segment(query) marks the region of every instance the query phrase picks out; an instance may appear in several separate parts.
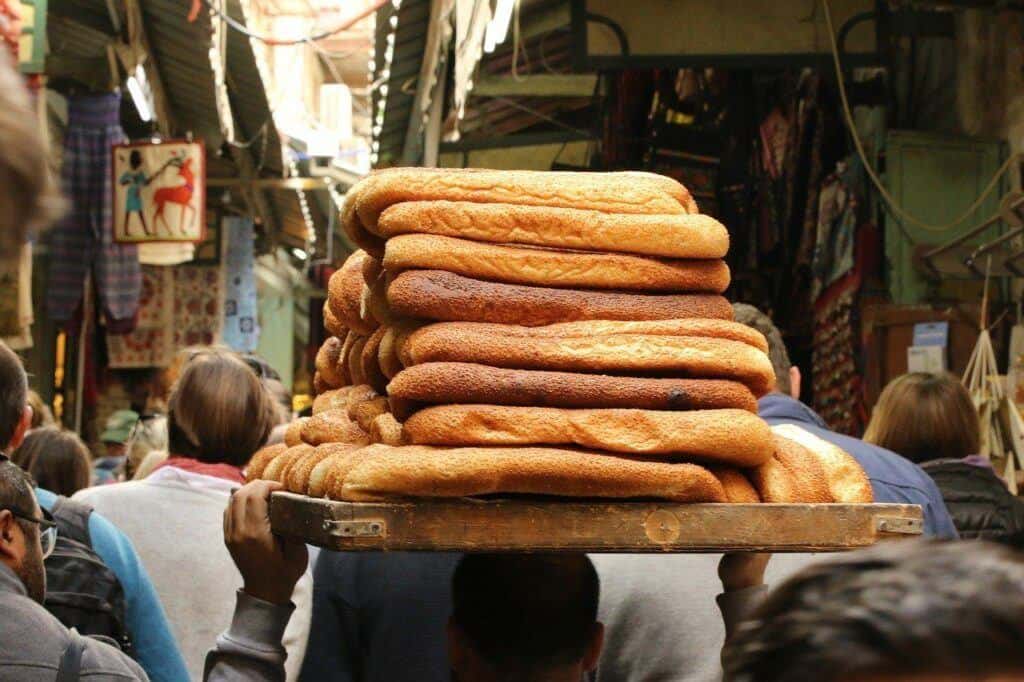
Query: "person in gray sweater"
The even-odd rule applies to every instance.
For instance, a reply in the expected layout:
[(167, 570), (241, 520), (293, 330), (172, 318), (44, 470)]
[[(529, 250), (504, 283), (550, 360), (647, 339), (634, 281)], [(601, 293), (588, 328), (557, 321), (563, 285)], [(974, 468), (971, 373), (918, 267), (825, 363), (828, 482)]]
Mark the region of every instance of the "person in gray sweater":
[(42, 606), (46, 587), (44, 560), (56, 543), (56, 528), (52, 518), (48, 519), (36, 500), (31, 479), (24, 471), (4, 458), (0, 463), (0, 614), (0, 679), (28, 682), (49, 682), (82, 677), (98, 681), (119, 681), (148, 680), (146, 674), (137, 663), (114, 646), (94, 639), (83, 637), (68, 629)]

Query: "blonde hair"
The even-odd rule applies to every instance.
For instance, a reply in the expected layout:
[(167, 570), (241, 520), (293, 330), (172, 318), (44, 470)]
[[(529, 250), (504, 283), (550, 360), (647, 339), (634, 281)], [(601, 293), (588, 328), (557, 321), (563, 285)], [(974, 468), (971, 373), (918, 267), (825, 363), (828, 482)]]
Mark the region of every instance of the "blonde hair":
[(30, 234), (39, 229), (47, 227), (61, 215), (63, 203), (48, 164), (47, 146), (41, 133), (39, 119), (32, 109), (26, 87), (20, 75), (13, 67), (6, 50), (0, 49), (0, 163), (0, 260), (15, 258)]
[(980, 425), (978, 416), (969, 393), (956, 378), (948, 374), (910, 373), (896, 378), (882, 391), (864, 435), (864, 441), (889, 449), (914, 462), (948, 458), (959, 458), (978, 453), (980, 446)]
[(253, 371), (233, 353), (217, 349), (198, 351), (185, 363), (171, 393), (168, 408), (168, 447), (171, 454), (191, 457), (208, 462), (222, 462), (241, 466), (247, 463), (252, 454), (265, 443), (275, 422), (275, 407), (268, 393)]

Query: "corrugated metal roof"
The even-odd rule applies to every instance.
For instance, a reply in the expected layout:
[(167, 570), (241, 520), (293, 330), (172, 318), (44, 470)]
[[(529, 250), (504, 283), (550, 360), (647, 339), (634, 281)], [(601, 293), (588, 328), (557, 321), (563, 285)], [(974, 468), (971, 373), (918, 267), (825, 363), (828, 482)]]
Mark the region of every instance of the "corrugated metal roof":
[[(426, 44), (430, 7), (430, 0), (405, 0), (400, 8), (383, 125), (379, 136), (379, 166), (393, 165), (401, 161), (419, 73)], [(472, 95), (460, 128), (463, 139), (499, 137), (523, 130), (546, 126), (558, 128), (550, 119), (591, 106), (590, 98), (550, 98), (534, 97), (494, 98), (476, 97)], [(517, 73), (523, 75), (538, 73), (570, 73), (572, 69), (571, 40), (567, 26), (530, 35), (520, 46)], [(485, 56), (480, 65), (480, 73), (492, 75), (511, 74), (513, 48), (510, 31), (510, 38), (493, 53)], [(374, 81), (378, 79), (383, 68), (387, 36), (391, 29), (388, 22), (395, 11), (389, 3), (378, 12)], [(550, 9), (566, 5), (565, 0), (523, 0), (521, 23), (522, 31), (527, 34), (531, 22), (545, 13), (550, 22)]]
[[(155, 62), (168, 98), (176, 136), (191, 134), (207, 143), (208, 172), (211, 177), (238, 177), (240, 168), (234, 163), (219, 156), (224, 140), (220, 128), (214, 92), (214, 78), (208, 52), (213, 31), (209, 12), (200, 12), (195, 22), (188, 23), (189, 3), (178, 0), (139, 0), (145, 28)], [(281, 141), (273, 122), (265, 90), (248, 37), (229, 30), (227, 41), (227, 61), (228, 87), (237, 141), (247, 143), (263, 129), (266, 140), (259, 139), (245, 149), (231, 148), (231, 156), (250, 153), (261, 177), (281, 177), (283, 173)], [(51, 18), (48, 34), (52, 53), (79, 58), (93, 58), (106, 56), (106, 45), (115, 39), (105, 0), (51, 0), (49, 6)], [(267, 216), (295, 244), (305, 239), (306, 227), (295, 191), (266, 191), (273, 216)], [(226, 10), (236, 20), (245, 22), (238, 0), (230, 0)]]
[[(395, 28), (395, 42), (384, 112), (385, 116), (381, 132), (376, 138), (379, 142), (379, 165), (392, 165), (401, 159), (410, 115), (415, 97), (415, 90), (426, 44), (430, 7), (430, 0), (404, 0), (397, 13), (398, 22)], [(374, 84), (378, 81), (384, 68), (388, 34), (392, 31), (390, 20), (396, 13), (392, 4), (387, 2), (376, 15), (375, 63)], [(376, 120), (380, 99), (374, 94), (372, 120)]]

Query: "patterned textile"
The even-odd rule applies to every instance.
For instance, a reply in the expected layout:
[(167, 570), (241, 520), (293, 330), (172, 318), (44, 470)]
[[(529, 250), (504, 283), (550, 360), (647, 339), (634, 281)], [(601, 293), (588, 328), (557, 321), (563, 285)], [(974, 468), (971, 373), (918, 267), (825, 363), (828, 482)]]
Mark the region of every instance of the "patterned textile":
[(173, 322), (174, 302), (174, 284), (173, 269), (165, 267), (143, 266), (143, 285), (140, 303), (138, 324), (132, 332), (121, 335), (108, 333), (107, 342), (109, 366), (116, 369), (131, 368), (162, 367), (169, 363), (175, 351)]
[(174, 348), (179, 349), (195, 345), (208, 345), (220, 342), (223, 322), (223, 273), (219, 267), (189, 266), (178, 266), (173, 268), (174, 298), (173, 326), (174, 330)]
[[(812, 262), (813, 279), (811, 289), (812, 300), (816, 300), (823, 290), (853, 269), (855, 265), (855, 237), (858, 224), (858, 200), (849, 183), (850, 174), (847, 164), (841, 163), (836, 172), (826, 178), (820, 190), (817, 231)], [(858, 159), (851, 159), (850, 163), (859, 166)]]
[(824, 297), (815, 308), (815, 324), (813, 334), (812, 372), (814, 387), (814, 410), (820, 415), (831, 430), (858, 437), (866, 424), (866, 411), (863, 399), (861, 375), (857, 367), (859, 339), (857, 332), (857, 302), (860, 283), (853, 277), (840, 283), (832, 297)]
[(112, 94), (73, 97), (68, 100), (68, 123), (63, 150), (62, 179), (64, 190), (71, 203), (70, 213), (51, 232), (51, 264), (47, 294), (48, 309), (54, 320), (60, 323), (69, 321), (81, 301), (86, 273), (93, 267), (101, 309), (110, 322), (119, 323), (130, 322), (137, 312), (142, 285), (142, 279), (136, 246), (114, 244), (111, 210), (112, 192), (111, 165), (113, 145), (123, 142), (125, 137), (119, 123), (120, 96)]
[(148, 265), (170, 266), (192, 261), (195, 256), (196, 245), (192, 243), (182, 243), (162, 242), (158, 243), (142, 242), (137, 245), (139, 260), (143, 266)]
[(229, 215), (223, 219), (224, 236), (225, 292), (223, 340), (231, 348), (240, 352), (255, 352), (259, 337), (256, 284), (255, 280), (254, 227), (252, 219)]

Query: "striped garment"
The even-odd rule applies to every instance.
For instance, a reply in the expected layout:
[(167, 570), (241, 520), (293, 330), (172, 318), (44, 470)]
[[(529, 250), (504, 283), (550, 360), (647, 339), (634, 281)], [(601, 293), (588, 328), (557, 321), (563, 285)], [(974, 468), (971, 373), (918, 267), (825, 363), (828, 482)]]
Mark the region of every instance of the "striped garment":
[(51, 262), (47, 296), (48, 310), (55, 321), (61, 323), (70, 320), (82, 298), (86, 273), (92, 268), (102, 311), (109, 322), (130, 322), (138, 311), (142, 282), (137, 246), (113, 243), (112, 204), (112, 146), (126, 140), (119, 122), (120, 96), (116, 94), (71, 97), (68, 101), (68, 121), (63, 150), (62, 183), (70, 204), (68, 214), (50, 233)]

